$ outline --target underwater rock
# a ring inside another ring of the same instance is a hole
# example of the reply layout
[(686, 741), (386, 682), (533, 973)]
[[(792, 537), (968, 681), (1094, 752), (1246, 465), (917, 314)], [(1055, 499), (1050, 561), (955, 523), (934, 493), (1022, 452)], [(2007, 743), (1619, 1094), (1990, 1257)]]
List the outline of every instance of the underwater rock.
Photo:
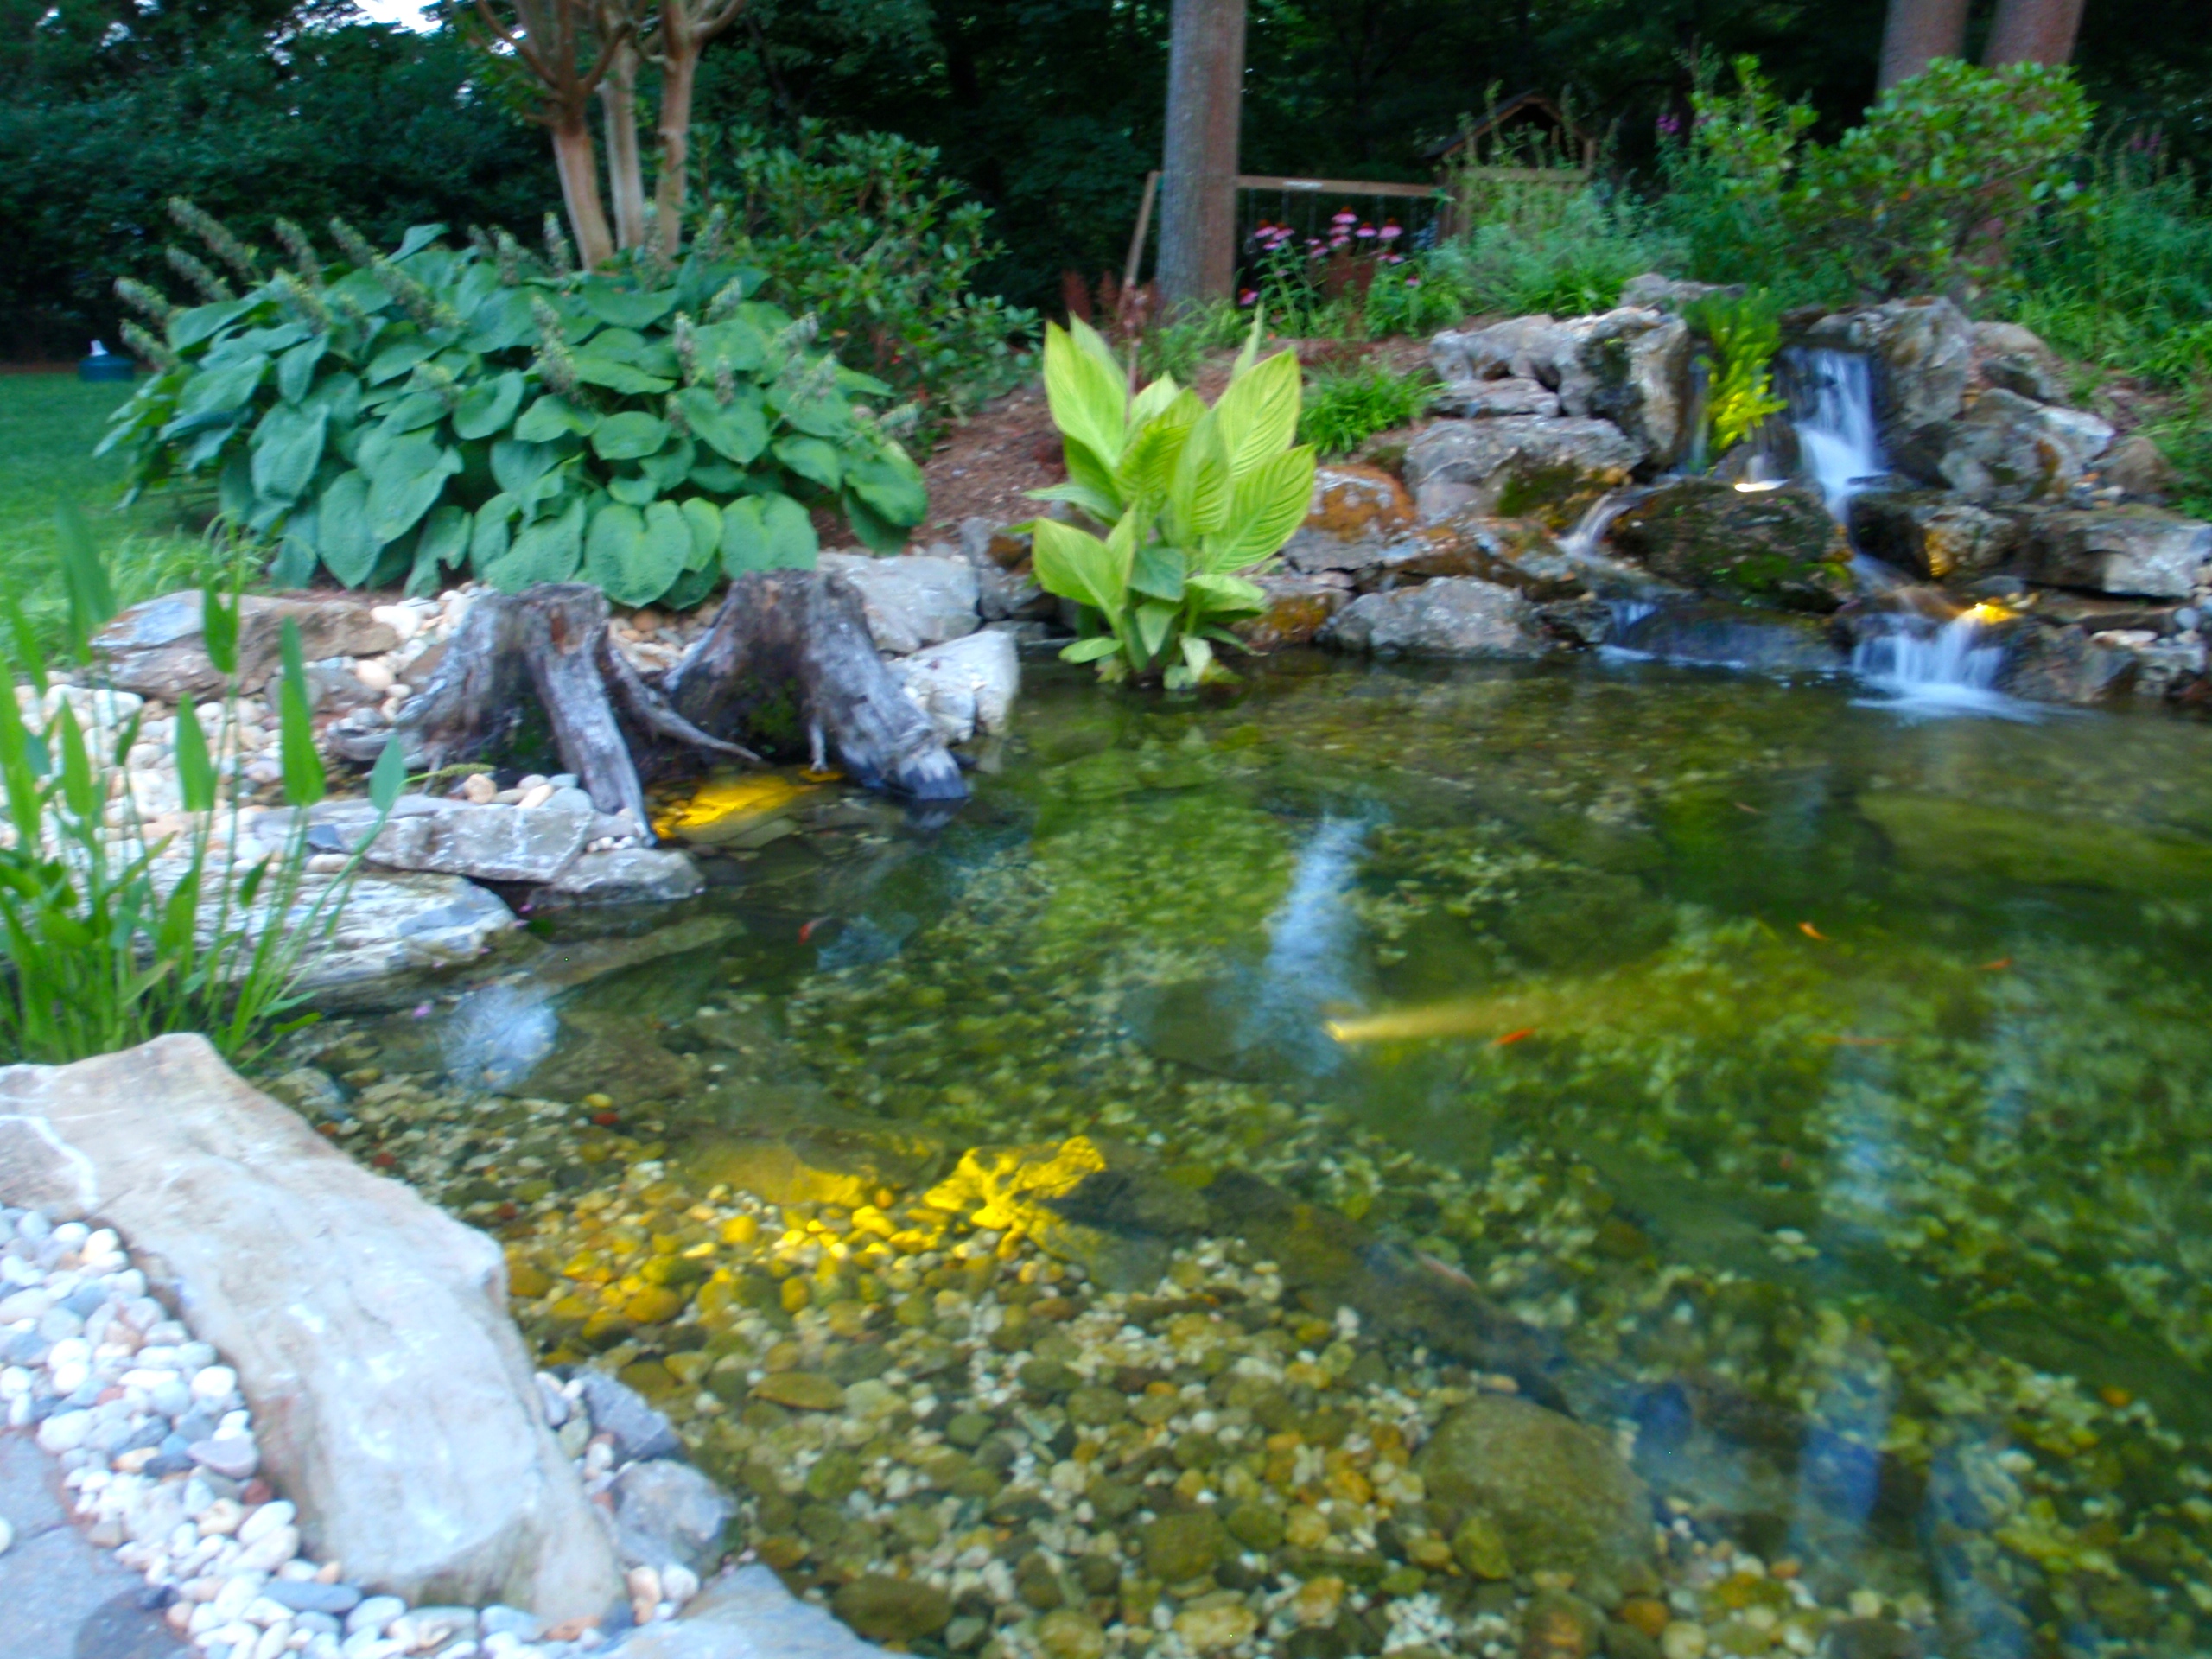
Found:
[(2190, 597), (2212, 563), (2212, 524), (2152, 507), (2137, 505), (2093, 509), (2055, 509), (2037, 514), (2030, 524), (2023, 569), (2034, 581), (2103, 593), (2181, 599)]
[(945, 1144), (931, 1133), (913, 1126), (868, 1123), (855, 1121), (795, 1123), (753, 1133), (739, 1130), (722, 1132), (692, 1151), (689, 1161), (707, 1178), (748, 1191), (776, 1203), (823, 1202), (853, 1206), (870, 1202), (883, 1189), (903, 1190), (922, 1184), (942, 1162)]
[(2018, 515), (1993, 512), (1939, 490), (1879, 489), (1854, 493), (1848, 505), (1851, 538), (1865, 553), (1901, 570), (1936, 581), (1982, 575), (2004, 566), (2024, 541), (2024, 529)]
[(1363, 594), (1332, 620), (1322, 636), (1323, 644), (1380, 656), (1525, 659), (1542, 656), (1554, 648), (1529, 601), (1514, 589), (1471, 577), (1451, 577), (1390, 592)]
[(630, 1635), (620, 1649), (626, 1659), (753, 1659), (754, 1655), (785, 1659), (882, 1659), (882, 1650), (861, 1639), (823, 1609), (795, 1596), (766, 1565), (745, 1565), (708, 1586), (677, 1619), (652, 1623)]
[(821, 554), (818, 568), (844, 580), (858, 591), (868, 629), (880, 652), (900, 657), (972, 633), (980, 625), (980, 593), (976, 571), (965, 558), (916, 554), (880, 558), (863, 554), (832, 551)]
[(1205, 1222), (1206, 1205), (1196, 1194), (1157, 1175), (1147, 1159), (1133, 1150), (1078, 1135), (1058, 1144), (971, 1148), (952, 1173), (925, 1196), (931, 1207), (967, 1215), (977, 1228), (1020, 1230), (1051, 1255), (1081, 1262), (1103, 1288), (1134, 1289), (1158, 1281), (1173, 1239), (1194, 1231)]
[(1497, 1525), (1511, 1562), (1520, 1570), (1567, 1572), (1618, 1581), (1623, 1573), (1648, 1560), (1652, 1549), (1650, 1496), (1605, 1436), (1560, 1414), (1510, 1395), (1483, 1394), (1448, 1415), (1414, 1461), (1433, 1506), (1486, 1518)]
[(1306, 575), (1275, 574), (1250, 578), (1267, 597), (1267, 607), (1260, 613), (1231, 624), (1231, 631), (1255, 654), (1310, 644), (1352, 596), (1342, 575)]
[(1404, 473), (1427, 518), (1468, 510), (1484, 515), (1534, 518), (1555, 534), (1567, 531), (1604, 493), (1624, 484), (1646, 455), (1646, 446), (1609, 421), (1591, 418), (1509, 416), (1476, 421), (1438, 421), (1424, 428), (1408, 448)]
[(836, 1614), (860, 1635), (876, 1641), (908, 1642), (933, 1635), (950, 1621), (953, 1606), (944, 1592), (926, 1582), (874, 1573), (860, 1576), (839, 1589), (830, 1601)]
[(640, 1032), (634, 1018), (570, 1008), (561, 1014), (559, 1036), (552, 1051), (515, 1085), (521, 1091), (548, 1098), (578, 1099), (593, 1093), (607, 1096), (617, 1109), (628, 1109), (645, 1101), (680, 1098), (697, 1080), (697, 1064), (688, 1057), (677, 1055)]
[(1834, 672), (1847, 666), (1847, 657), (1821, 619), (1784, 612), (1758, 611), (1718, 601), (1668, 602), (1613, 632), (1608, 644), (1670, 661), (1731, 666), (1770, 672), (1803, 671)]
[(1948, 877), (1971, 876), (2015, 885), (2071, 885), (2107, 888), (2152, 897), (2165, 896), (2212, 880), (2212, 846), (2179, 836), (2160, 835), (2122, 825), (1950, 797), (1878, 789), (1858, 796), (1858, 810), (1880, 827), (1904, 864)]
[(1833, 612), (1855, 592), (1845, 538), (1815, 490), (1796, 485), (1772, 491), (1748, 492), (1708, 479), (1683, 479), (1662, 486), (1622, 512), (1611, 527), (1611, 543), (1662, 579), (1704, 593), (1811, 612)]
[(622, 1470), (613, 1485), (618, 1548), (625, 1565), (664, 1567), (672, 1562), (696, 1570), (711, 1566), (721, 1552), (723, 1531), (735, 1505), (709, 1478), (686, 1463), (664, 1458), (635, 1462)]

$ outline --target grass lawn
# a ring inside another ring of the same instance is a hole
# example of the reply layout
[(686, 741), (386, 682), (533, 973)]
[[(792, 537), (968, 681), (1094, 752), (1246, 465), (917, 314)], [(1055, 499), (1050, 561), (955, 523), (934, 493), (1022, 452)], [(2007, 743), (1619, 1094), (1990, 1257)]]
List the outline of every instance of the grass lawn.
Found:
[(68, 374), (0, 374), (0, 591), (22, 601), (51, 644), (63, 606), (56, 563), (55, 508), (64, 499), (74, 500), (84, 511), (109, 564), (119, 602), (126, 605), (162, 591), (195, 584), (213, 562), (210, 543), (182, 516), (174, 498), (164, 497), (123, 509), (124, 467), (118, 457), (92, 458), (109, 413), (130, 394), (128, 385), (84, 384)]

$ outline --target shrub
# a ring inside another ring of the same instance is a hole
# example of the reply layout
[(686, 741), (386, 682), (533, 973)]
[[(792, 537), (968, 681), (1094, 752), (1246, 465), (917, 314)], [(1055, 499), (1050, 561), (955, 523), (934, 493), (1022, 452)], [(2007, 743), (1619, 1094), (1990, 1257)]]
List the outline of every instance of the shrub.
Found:
[(1313, 374), (1305, 391), (1298, 435), (1325, 457), (1346, 454), (1374, 434), (1411, 424), (1427, 410), (1438, 390), (1426, 369), (1401, 373), (1371, 359), (1342, 369), (1323, 371)]
[(1531, 187), (1519, 193), (1492, 193), (1497, 216), (1480, 220), (1423, 260), (1423, 283), (1452, 296), (1454, 320), (1471, 312), (1580, 315), (1611, 308), (1624, 282), (1643, 272), (1680, 264), (1680, 247), (1651, 229), (1648, 215), (1627, 197), (1595, 188), (1570, 193), (1551, 187)]
[(938, 152), (886, 132), (827, 136), (820, 122), (803, 123), (795, 147), (769, 147), (742, 128), (719, 142), (725, 154), (709, 167), (709, 192), (737, 234), (737, 256), (766, 272), (764, 296), (820, 320), (823, 338), (847, 365), (879, 378), (901, 396), (920, 398), (931, 420), (964, 412), (1029, 373), (1033, 360), (1019, 346), (1036, 322), (1035, 314), (973, 290), (976, 270), (1003, 251), (987, 234), (988, 209), (962, 197), (960, 185), (934, 175)]
[(1770, 368), (1782, 343), (1778, 309), (1767, 296), (1749, 293), (1739, 298), (1711, 296), (1691, 308), (1687, 319), (1710, 344), (1712, 371), (1707, 385), (1707, 416), (1713, 439), (1713, 454), (1723, 454), (1751, 435), (1768, 417), (1787, 410), (1787, 401), (1774, 392)]
[(817, 547), (809, 507), (834, 505), (872, 548), (894, 550), (927, 505), (918, 469), (855, 397), (887, 389), (809, 349), (813, 325), (750, 297), (763, 278), (706, 240), (672, 270), (645, 261), (587, 276), (530, 257), (509, 238), (456, 250), (438, 241), (441, 226), (418, 226), (386, 257), (334, 220), (345, 260), (325, 266), (304, 235), (286, 226), (289, 263), (276, 267), (184, 204), (178, 207), (228, 276), (182, 252), (175, 262), (204, 302), (181, 310), (136, 284), (126, 294), (163, 326), (160, 338), (134, 326), (131, 341), (158, 371), (118, 413), (105, 444), (126, 449), (135, 489), (181, 477), (213, 476), (231, 523), (280, 547), (270, 575), (280, 585), (303, 585), (320, 567), (342, 585), (431, 590), (457, 565), (506, 591), (582, 576), (623, 605), (698, 603), (723, 572), (812, 564)]
[[(184, 826), (159, 832), (141, 817), (125, 763), (143, 734), (137, 715), (119, 719), (112, 692), (49, 685), (46, 659), (20, 609), (8, 604), (10, 640), (0, 652), (9, 683), (0, 690), (0, 927), (9, 948), (0, 978), (0, 1049), (14, 1058), (58, 1064), (127, 1047), (167, 1033), (201, 1030), (229, 1059), (248, 1059), (275, 1037), (314, 1018), (298, 1015), (301, 977), (328, 945), (351, 890), (359, 858), (307, 895), (308, 817), (298, 810), (283, 848), (240, 873), (232, 863), (242, 822), (238, 791), (224, 804), (219, 774), (230, 760), (222, 739), (238, 726), (237, 594), (205, 591), (202, 625), (208, 655), (227, 679), (213, 747), (190, 702), (179, 704), (173, 738)], [(280, 750), (284, 799), (296, 810), (321, 799), (326, 781), (315, 745), (298, 630), (288, 620), (283, 638)], [(84, 680), (92, 632), (115, 612), (109, 581), (79, 516), (64, 512), (62, 558), (68, 595), (68, 645)], [(388, 743), (371, 778), (380, 826), (405, 783), (397, 741)]]
[(1262, 591), (1238, 574), (1270, 560), (1305, 519), (1315, 472), (1313, 448), (1292, 446), (1299, 412), (1300, 371), (1294, 352), (1256, 361), (1262, 327), (1256, 317), (1228, 388), (1212, 409), (1166, 377), (1132, 396), (1125, 368), (1095, 330), (1074, 318), (1068, 332), (1047, 326), (1044, 373), (1049, 404), (1062, 435), (1070, 481), (1037, 495), (1071, 503), (1110, 530), (1105, 539), (1050, 518), (1034, 521), (1034, 569), (1041, 586), (1081, 606), (1084, 637), (1061, 652), (1064, 660), (1096, 663), (1102, 678), (1118, 680), (1160, 673), (1171, 690), (1229, 677), (1214, 658), (1213, 642), (1237, 643), (1223, 624), (1264, 608)]

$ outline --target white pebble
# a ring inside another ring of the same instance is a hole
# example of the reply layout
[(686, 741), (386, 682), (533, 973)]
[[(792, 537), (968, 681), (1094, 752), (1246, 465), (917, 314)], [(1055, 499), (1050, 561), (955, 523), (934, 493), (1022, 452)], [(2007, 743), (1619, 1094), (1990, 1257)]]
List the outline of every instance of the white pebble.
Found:
[(218, 1402), (228, 1397), (236, 1388), (238, 1379), (234, 1370), (224, 1365), (210, 1365), (197, 1372), (192, 1379), (191, 1389), (196, 1398), (209, 1402)]
[(389, 691), (396, 677), (391, 667), (379, 658), (365, 658), (355, 662), (353, 668), (354, 676), (365, 687), (379, 694)]
[(296, 1506), (289, 1501), (278, 1500), (261, 1504), (251, 1511), (238, 1529), (237, 1536), (242, 1543), (251, 1544), (293, 1522), (296, 1513)]

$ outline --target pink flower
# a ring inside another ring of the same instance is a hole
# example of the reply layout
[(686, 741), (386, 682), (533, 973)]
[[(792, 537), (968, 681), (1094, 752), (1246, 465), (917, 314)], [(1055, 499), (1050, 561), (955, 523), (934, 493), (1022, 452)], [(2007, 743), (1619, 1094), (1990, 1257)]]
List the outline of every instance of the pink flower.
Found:
[(1238, 303), (1240, 307), (1249, 308), (1256, 302), (1258, 296), (1256, 289), (1246, 289), (1239, 292)]
[(1381, 239), (1387, 241), (1395, 240), (1403, 234), (1402, 228), (1394, 222), (1386, 222), (1376, 233)]
[(1344, 210), (1333, 216), (1331, 221), (1332, 225), (1346, 226), (1357, 222), (1357, 215), (1349, 210)]
[(1354, 233), (1360, 239), (1370, 239), (1376, 237), (1377, 232), (1370, 226), (1361, 224)]
[(1421, 285), (1420, 276), (1416, 274), (1408, 274), (1405, 279), (1405, 285), (1409, 288), (1416, 288)]

